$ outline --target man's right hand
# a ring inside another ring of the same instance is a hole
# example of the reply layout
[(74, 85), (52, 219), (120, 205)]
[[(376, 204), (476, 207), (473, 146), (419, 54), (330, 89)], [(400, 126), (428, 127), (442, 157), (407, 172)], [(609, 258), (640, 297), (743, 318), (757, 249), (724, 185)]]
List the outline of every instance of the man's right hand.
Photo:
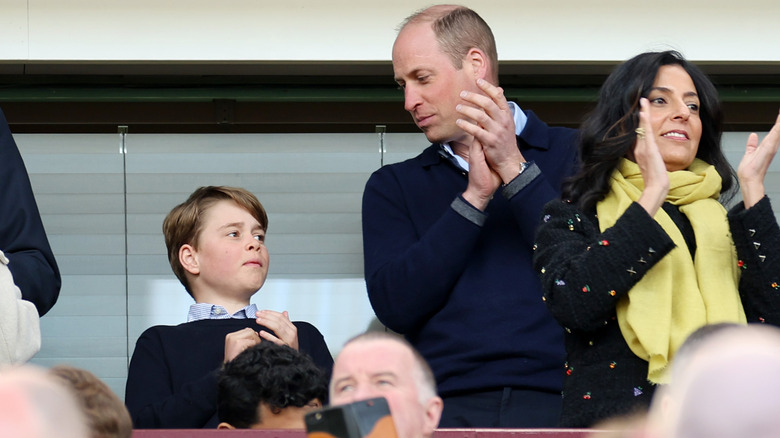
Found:
[(225, 349), (224, 362), (226, 363), (230, 361), (246, 349), (255, 345), (261, 342), (261, 339), (258, 333), (250, 328), (245, 328), (235, 332), (227, 333), (225, 340)]

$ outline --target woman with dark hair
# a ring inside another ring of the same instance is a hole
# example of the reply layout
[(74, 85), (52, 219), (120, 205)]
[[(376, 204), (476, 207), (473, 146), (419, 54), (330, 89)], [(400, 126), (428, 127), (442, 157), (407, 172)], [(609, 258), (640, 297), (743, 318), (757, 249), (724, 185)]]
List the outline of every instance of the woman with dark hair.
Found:
[(606, 418), (647, 408), (656, 384), (665, 383), (668, 363), (687, 336), (701, 326), (712, 323), (757, 321), (780, 324), (780, 232), (764, 188), (764, 177), (780, 142), (780, 118), (760, 145), (756, 134), (751, 134), (737, 173), (743, 200), (727, 213), (719, 199), (734, 187), (734, 173), (720, 149), (721, 119), (717, 91), (707, 77), (677, 52), (642, 53), (619, 66), (604, 83), (597, 106), (582, 125), (580, 142), (581, 170), (564, 185), (562, 199), (550, 202), (545, 208), (536, 237), (535, 267), (540, 274), (547, 306), (566, 331), (567, 360), (561, 426), (586, 427)]

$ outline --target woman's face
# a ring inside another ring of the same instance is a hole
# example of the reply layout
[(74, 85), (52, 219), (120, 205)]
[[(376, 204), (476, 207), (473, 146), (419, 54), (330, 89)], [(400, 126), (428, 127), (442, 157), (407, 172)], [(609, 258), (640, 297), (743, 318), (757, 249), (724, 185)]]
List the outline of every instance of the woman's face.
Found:
[(702, 132), (702, 124), (699, 111), (700, 100), (692, 80), (686, 71), (680, 65), (666, 65), (660, 67), (652, 87), (647, 96), (650, 103), (649, 115), (652, 132), (668, 171), (686, 170), (696, 156)]

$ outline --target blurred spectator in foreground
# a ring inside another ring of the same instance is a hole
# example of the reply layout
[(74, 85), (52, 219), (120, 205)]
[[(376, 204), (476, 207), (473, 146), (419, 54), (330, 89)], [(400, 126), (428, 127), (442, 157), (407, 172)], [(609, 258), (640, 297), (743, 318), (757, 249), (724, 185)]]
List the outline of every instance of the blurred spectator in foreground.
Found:
[(728, 327), (705, 336), (684, 361), (672, 363), (672, 382), (656, 394), (651, 411), (650, 428), (652, 436), (668, 438), (729, 438), (748, 437), (752, 438), (777, 437), (780, 430), (780, 418), (777, 407), (780, 403), (780, 331), (775, 327), (756, 324), (746, 326)]
[(3, 437), (26, 438), (89, 438), (87, 423), (83, 414), (78, 408), (78, 401), (70, 390), (40, 368), (29, 365), (18, 367), (9, 367), (0, 371), (0, 433)]
[(91, 431), (91, 438), (130, 438), (132, 434), (132, 422), (128, 411), (123, 402), (105, 383), (92, 373), (86, 370), (64, 365), (59, 365), (50, 369), (50, 374), (73, 390), (74, 394), (80, 399), (80, 403)]
[(354, 338), (347, 342), (335, 361), (330, 386), (331, 405), (343, 405), (382, 396), (387, 400), (398, 438), (430, 438), (439, 424), (444, 401), (437, 395), (436, 385), (432, 371), (423, 357), (401, 336), (381, 332), (368, 332)]

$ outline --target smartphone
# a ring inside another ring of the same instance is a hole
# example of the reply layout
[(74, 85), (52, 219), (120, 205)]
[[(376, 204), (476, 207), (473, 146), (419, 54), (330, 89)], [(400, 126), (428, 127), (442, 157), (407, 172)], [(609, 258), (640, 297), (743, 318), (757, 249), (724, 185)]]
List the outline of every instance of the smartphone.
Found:
[(304, 416), (308, 438), (397, 438), (396, 432), (387, 401), (384, 397), (359, 401), (345, 405), (328, 407), (321, 410), (310, 412)]

